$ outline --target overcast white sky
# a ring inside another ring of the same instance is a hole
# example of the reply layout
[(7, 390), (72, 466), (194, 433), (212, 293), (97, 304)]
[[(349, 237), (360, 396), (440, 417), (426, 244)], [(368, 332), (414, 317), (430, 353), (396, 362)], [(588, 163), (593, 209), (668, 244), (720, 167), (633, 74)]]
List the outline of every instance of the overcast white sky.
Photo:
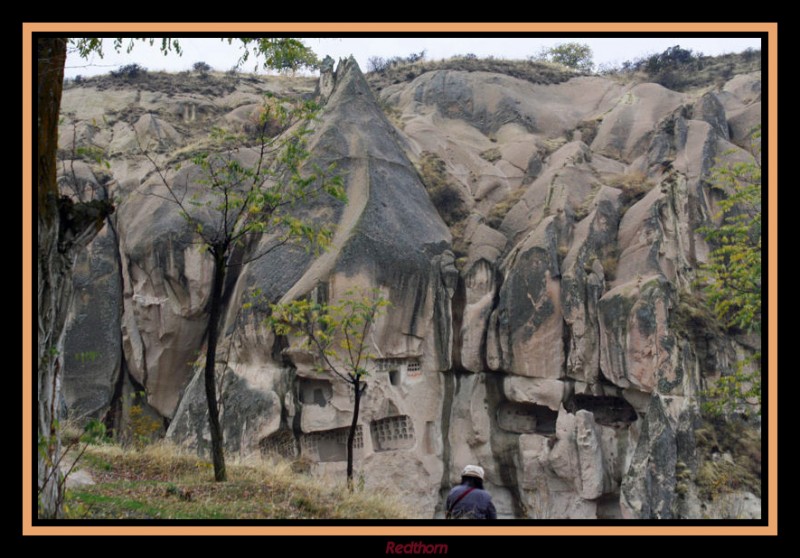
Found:
[[(322, 58), (327, 54), (337, 59), (354, 55), (362, 69), (366, 71), (368, 58), (375, 56), (385, 57), (404, 56), (425, 50), (427, 59), (440, 59), (459, 54), (472, 53), (480, 57), (492, 55), (499, 58), (522, 59), (538, 53), (542, 48), (573, 41), (589, 44), (593, 51), (595, 64), (614, 64), (662, 51), (671, 46), (676, 45), (709, 55), (743, 51), (749, 47), (761, 49), (760, 38), (586, 38), (576, 37), (554, 38), (479, 38), (473, 37), (419, 38), (382, 37), (378, 38), (305, 38), (305, 42)], [(189, 69), (196, 61), (204, 61), (217, 70), (223, 71), (232, 67), (241, 55), (240, 47), (212, 38), (183, 38), (181, 42), (183, 56), (161, 54), (156, 47), (138, 43), (131, 53), (116, 54), (111, 47), (111, 41), (107, 41), (105, 58), (94, 56), (88, 61), (71, 55), (67, 61), (66, 77), (87, 76), (106, 73), (124, 64), (137, 63), (151, 70), (179, 71)], [(252, 71), (253, 65), (249, 60), (243, 70)]]

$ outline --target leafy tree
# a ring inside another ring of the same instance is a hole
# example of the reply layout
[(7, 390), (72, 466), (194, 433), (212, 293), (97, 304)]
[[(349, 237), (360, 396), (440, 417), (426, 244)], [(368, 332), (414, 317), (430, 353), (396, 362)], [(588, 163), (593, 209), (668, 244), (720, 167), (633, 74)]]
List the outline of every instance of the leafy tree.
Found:
[[(57, 181), (58, 125), (64, 77), (64, 70), (68, 49), (85, 58), (94, 53), (103, 56), (103, 40), (99, 38), (67, 38), (47, 35), (36, 37), (37, 73), (37, 249), (37, 315), (38, 321), (37, 350), (38, 354), (37, 375), (38, 484), (39, 516), (50, 518), (62, 516), (63, 484), (58, 480), (57, 464), (61, 454), (61, 442), (58, 424), (58, 403), (61, 398), (61, 370), (63, 366), (63, 346), (66, 321), (72, 298), (72, 270), (77, 256), (95, 236), (114, 207), (110, 200), (75, 201), (60, 194)], [(313, 52), (296, 39), (284, 38), (262, 38), (258, 39), (241, 39), (246, 59), (251, 53), (262, 58), (266, 67), (271, 67), (273, 61), (289, 61), (291, 54), (297, 55), (298, 64), (310, 63), (314, 58)], [(119, 52), (124, 48), (129, 52), (139, 40), (154, 44), (155, 39), (133, 39), (115, 38), (112, 47)], [(181, 52), (178, 39), (163, 38), (161, 44), (162, 53)]]
[[(293, 38), (278, 38), (263, 37), (259, 38), (232, 38), (224, 39), (230, 44), (238, 40), (242, 47), (243, 53), (238, 62), (237, 67), (248, 61), (251, 55), (258, 61), (263, 59), (263, 68), (294, 71), (304, 67), (312, 68), (317, 66), (318, 62), (317, 58), (313, 51), (300, 40)], [(259, 62), (256, 62), (256, 70)]]
[[(223, 302), (223, 290), (228, 268), (245, 264), (260, 258), (282, 245), (296, 241), (324, 248), (329, 242), (333, 232), (328, 227), (312, 225), (294, 216), (291, 210), (298, 204), (325, 193), (342, 202), (346, 199), (341, 177), (333, 176), (334, 164), (325, 169), (315, 166), (310, 172), (303, 169), (309, 156), (306, 143), (318, 108), (313, 101), (305, 101), (289, 108), (269, 95), (260, 114), (255, 146), (244, 148), (242, 137), (217, 129), (211, 133), (218, 153), (201, 153), (192, 160), (201, 177), (195, 181), (201, 188), (192, 194), (186, 173), (183, 181), (170, 180), (150, 156), (145, 154), (156, 170), (166, 195), (150, 192), (176, 205), (181, 215), (199, 240), (200, 248), (208, 252), (215, 264), (209, 306), (204, 381), (208, 408), (215, 481), (226, 481), (222, 426), (219, 419), (216, 374), (216, 356)], [(264, 250), (246, 258), (233, 260), (234, 249), (248, 246), (254, 238), (271, 234), (276, 238)], [(244, 163), (253, 156), (255, 160), (249, 164)]]
[(353, 489), (353, 444), (357, 429), (361, 399), (366, 388), (363, 378), (368, 375), (367, 362), (375, 357), (369, 352), (368, 339), (371, 328), (382, 309), (390, 303), (376, 290), (368, 294), (359, 290), (349, 290), (337, 304), (318, 303), (307, 299), (298, 300), (283, 304), (271, 305), (271, 316), (267, 322), (277, 335), (295, 335), (304, 337), (305, 347), (317, 353), (320, 364), (319, 371), (330, 372), (351, 386), (354, 397), (353, 416), (347, 440), (347, 479), (349, 489)]
[[(720, 225), (701, 228), (701, 232), (713, 247), (708, 262), (701, 271), (705, 293), (716, 315), (727, 327), (746, 333), (761, 334), (761, 298), (762, 276), (761, 253), (761, 131), (757, 128), (751, 136), (751, 160), (718, 166), (712, 170), (712, 188), (725, 192), (726, 197), (719, 202), (719, 213), (715, 216)], [(706, 410), (716, 415), (732, 410), (749, 398), (758, 397), (760, 407), (760, 351), (750, 358), (738, 363), (736, 372), (730, 376), (722, 377), (707, 394)]]
[(543, 48), (537, 58), (538, 59), (560, 64), (580, 71), (589, 72), (593, 69), (593, 53), (588, 44), (573, 42), (562, 43), (550, 48)]

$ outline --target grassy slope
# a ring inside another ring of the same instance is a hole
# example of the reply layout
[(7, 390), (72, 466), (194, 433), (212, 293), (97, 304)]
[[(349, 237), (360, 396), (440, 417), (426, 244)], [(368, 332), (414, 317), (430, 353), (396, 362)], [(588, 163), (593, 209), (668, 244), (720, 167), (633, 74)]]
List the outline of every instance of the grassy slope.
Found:
[(111, 445), (89, 446), (78, 467), (89, 471), (97, 484), (67, 489), (67, 518), (72, 519), (360, 519), (406, 518), (409, 513), (391, 494), (373, 490), (348, 493), (342, 479), (322, 479), (294, 472), (290, 463), (261, 461), (233, 463), (228, 465), (229, 483), (213, 483), (212, 464), (164, 443), (137, 449), (126, 449)]

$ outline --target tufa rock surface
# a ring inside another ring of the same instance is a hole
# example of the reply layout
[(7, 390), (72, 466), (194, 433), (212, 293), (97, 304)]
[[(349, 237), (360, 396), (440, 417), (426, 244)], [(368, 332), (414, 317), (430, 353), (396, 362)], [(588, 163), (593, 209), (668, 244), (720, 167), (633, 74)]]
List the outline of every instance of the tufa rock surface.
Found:
[[(139, 146), (190, 194), (205, 195), (190, 157), (208, 147), (207, 132), (215, 125), (247, 135), (265, 92), (286, 100), (317, 94), (324, 107), (309, 144), (312, 164), (335, 164), (347, 190), (348, 204), (318, 198), (298, 208), (299, 215), (336, 225), (330, 249), (318, 255), (287, 244), (228, 273), (218, 366), (221, 414), (228, 453), (302, 457), (316, 474), (344, 477), (346, 431), (353, 417), (349, 387), (330, 373), (315, 372), (314, 355), (300, 349), (296, 339), (278, 339), (264, 327), (265, 304), (244, 305), (256, 287), (273, 303), (305, 296), (334, 302), (352, 287), (376, 288), (392, 303), (370, 334), (372, 359), (359, 421), (355, 466), (368, 487), (397, 486), (421, 518), (443, 517), (442, 501), (466, 463), (481, 464), (501, 518), (635, 519), (720, 517), (735, 508), (740, 517), (760, 516), (760, 485), (739, 486), (712, 497), (702, 482), (703, 460), (718, 459), (697, 449), (707, 437), (699, 431), (699, 394), (759, 344), (729, 336), (712, 323), (684, 318), (703, 314), (692, 305), (697, 273), (711, 250), (697, 229), (712, 222), (721, 194), (707, 187), (716, 159), (747, 160), (748, 134), (760, 120), (760, 73), (737, 75), (718, 88), (678, 93), (651, 82), (625, 85), (600, 76), (578, 76), (555, 83), (537, 83), (485, 71), (434, 70), (385, 86), (376, 97), (353, 59), (324, 62), (320, 80), (210, 76), (203, 90), (181, 87), (178, 76), (135, 86), (103, 78), (65, 89), (61, 147), (64, 178), (117, 201), (117, 211), (77, 264), (73, 316), (66, 338), (65, 404), (75, 416), (109, 418), (123, 393), (142, 390), (149, 406), (168, 426), (166, 437), (206, 454), (210, 442), (201, 373), (212, 265), (173, 206), (163, 201), (163, 185)], [(106, 171), (75, 155), (80, 146), (101, 148), (110, 164)], [(263, 237), (236, 252), (240, 262), (268, 248), (275, 238)], [(441, 160), (438, 182), (421, 170), (432, 160)], [(448, 196), (433, 195), (433, 186), (447, 188)]]

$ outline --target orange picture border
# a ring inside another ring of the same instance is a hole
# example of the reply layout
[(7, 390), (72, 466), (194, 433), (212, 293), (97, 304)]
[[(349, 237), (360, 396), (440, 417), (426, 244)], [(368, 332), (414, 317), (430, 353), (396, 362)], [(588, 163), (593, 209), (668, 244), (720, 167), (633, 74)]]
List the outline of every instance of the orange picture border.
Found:
[[(419, 536), (554, 535), (570, 536), (601, 535), (777, 535), (778, 474), (777, 465), (778, 426), (777, 373), (777, 23), (414, 23), (108, 23), (22, 23), (23, 129), (22, 191), (23, 285), (22, 501), (22, 535), (234, 535), (347, 536), (360, 535), (383, 536)], [(289, 33), (298, 37), (318, 33), (562, 33), (570, 35), (593, 32), (616, 33), (767, 33), (768, 55), (768, 210), (768, 366), (768, 425), (769, 457), (767, 475), (767, 526), (718, 526), (711, 522), (707, 526), (687, 525), (552, 526), (493, 523), (489, 526), (456, 527), (443, 522), (441, 526), (405, 526), (388, 524), (377, 526), (205, 526), (128, 526), (122, 525), (34, 526), (32, 520), (32, 457), (33, 453), (32, 414), (33, 375), (32, 366), (32, 260), (33, 116), (32, 35), (36, 32), (56, 32), (68, 36), (95, 33), (117, 33), (121, 36), (168, 33)]]

